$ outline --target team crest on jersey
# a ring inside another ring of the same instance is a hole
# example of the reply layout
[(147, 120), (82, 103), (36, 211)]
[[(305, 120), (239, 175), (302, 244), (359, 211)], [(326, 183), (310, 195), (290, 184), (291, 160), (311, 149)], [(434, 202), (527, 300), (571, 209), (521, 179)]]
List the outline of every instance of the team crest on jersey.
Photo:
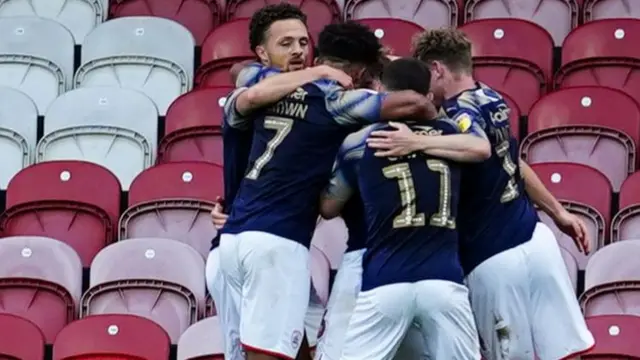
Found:
[(459, 115), (453, 120), (457, 123), (457, 125), (461, 132), (466, 132), (471, 126), (472, 121), (470, 116), (468, 114), (464, 113)]

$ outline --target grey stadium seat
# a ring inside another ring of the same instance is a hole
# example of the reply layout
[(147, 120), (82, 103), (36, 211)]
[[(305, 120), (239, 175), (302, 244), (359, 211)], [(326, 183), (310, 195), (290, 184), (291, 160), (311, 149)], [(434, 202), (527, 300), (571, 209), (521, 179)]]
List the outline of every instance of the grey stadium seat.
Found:
[(138, 238), (111, 244), (99, 252), (92, 262), (89, 289), (84, 295), (81, 302), (81, 317), (97, 314), (119, 313), (139, 315), (155, 321), (167, 331), (174, 345), (179, 337), (191, 324), (195, 323), (204, 309), (205, 300), (204, 261), (201, 255), (190, 246), (173, 240), (158, 238)]
[(138, 91), (113, 87), (96, 87), (72, 90), (56, 99), (49, 108), (45, 116), (43, 137), (37, 145), (36, 162), (52, 160), (69, 160), (76, 159), (97, 163), (111, 170), (119, 179), (125, 191), (135, 176), (154, 162), (157, 140), (157, 110), (151, 99)]
[(214, 316), (202, 320), (189, 327), (181, 336), (178, 343), (177, 360), (195, 360), (204, 358), (209, 359), (218, 359), (223, 360), (224, 352), (223, 334), (218, 317)]
[(81, 44), (85, 36), (89, 32), (96, 26), (106, 20), (107, 14), (107, 9), (103, 0), (84, 0), (78, 1), (56, 0), (6, 0), (0, 2), (0, 17), (27, 16), (36, 16), (53, 20), (66, 27), (72, 34), (76, 44)]
[(58, 96), (71, 88), (73, 76), (74, 56), (74, 38), (66, 28), (55, 21), (36, 17), (10, 17), (0, 19), (0, 86), (6, 86), (18, 89), (27, 94), (37, 104), (39, 115), (43, 115), (51, 102)]
[(82, 64), (75, 75), (74, 87), (113, 86), (136, 89), (143, 92), (153, 100), (158, 108), (160, 115), (165, 115), (168, 107), (177, 97), (191, 89), (194, 70), (194, 52), (195, 42), (193, 36), (186, 28), (174, 21), (153, 17), (124, 17), (104, 22), (88, 34), (82, 46)]
[(33, 162), (33, 154), (35, 149), (37, 132), (37, 118), (38, 114), (36, 105), (27, 95), (18, 90), (12, 88), (0, 86), (0, 154), (2, 154), (2, 160), (0, 163), (0, 190), (6, 189), (9, 181), (16, 173)]

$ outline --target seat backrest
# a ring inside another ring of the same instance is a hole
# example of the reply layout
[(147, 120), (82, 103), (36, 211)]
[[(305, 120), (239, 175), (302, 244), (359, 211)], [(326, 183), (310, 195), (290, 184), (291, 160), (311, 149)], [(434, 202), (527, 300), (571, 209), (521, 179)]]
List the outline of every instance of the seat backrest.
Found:
[(584, 22), (603, 19), (617, 18), (640, 18), (640, 7), (638, 3), (633, 1), (626, 2), (606, 0), (584, 0), (583, 9), (583, 18)]
[(632, 239), (640, 239), (640, 172), (636, 172), (626, 179), (621, 186), (619, 197), (619, 207), (620, 211), (613, 217), (611, 228), (611, 242)]
[(91, 316), (75, 321), (66, 326), (58, 335), (53, 346), (53, 360), (66, 360), (95, 356), (122, 356), (127, 358), (144, 359), (168, 359), (170, 350), (170, 343), (168, 334), (156, 323), (143, 317), (125, 314), (106, 314)]
[(312, 245), (322, 251), (329, 261), (332, 269), (338, 269), (342, 261), (343, 255), (347, 247), (348, 232), (345, 224), (341, 217), (330, 220), (320, 220), (317, 225), (312, 240)]
[(631, 315), (602, 315), (598, 316), (590, 316), (586, 318), (586, 323), (595, 340), (595, 346), (587, 353), (580, 358), (582, 359), (635, 359), (640, 358), (640, 347), (634, 334), (640, 333), (640, 317)]
[(0, 151), (3, 155), (3, 159), (0, 165), (0, 190), (6, 189), (9, 181), (16, 173), (33, 162), (33, 155), (36, 143), (37, 127), (37, 118), (38, 114), (36, 105), (27, 95), (16, 89), (0, 86)]
[(221, 328), (219, 318), (215, 316), (203, 319), (189, 327), (181, 336), (178, 343), (177, 360), (194, 360), (204, 358), (210, 359), (215, 356), (224, 356), (224, 336)]
[(43, 334), (35, 324), (28, 320), (12, 314), (4, 313), (0, 315), (0, 323), (4, 326), (0, 326), (0, 338), (4, 340), (0, 344), (0, 358), (8, 357), (10, 359), (33, 360), (40, 360), (44, 358), (45, 342)]
[(578, 273), (579, 269), (577, 261), (573, 253), (563, 247), (560, 247), (561, 254), (571, 281), (574, 291), (578, 290), (577, 289), (578, 283)]
[(165, 121), (165, 134), (169, 134), (175, 131), (188, 128), (204, 126), (217, 127), (222, 127), (223, 109), (227, 97), (234, 88), (232, 87), (214, 87), (208, 88), (197, 89), (183, 95), (174, 101), (168, 109)]
[(396, 56), (408, 57), (412, 56), (412, 49), (411, 38), (425, 30), (419, 25), (407, 20), (390, 18), (363, 18), (356, 21), (369, 27), (384, 46), (390, 49), (392, 54)]
[(209, 33), (203, 42), (201, 56), (201, 64), (205, 64), (212, 61), (230, 58), (256, 58), (256, 56), (251, 50), (248, 42), (249, 36), (249, 19), (241, 18), (224, 23)]
[(453, 0), (426, 0), (422, 1), (402, 0), (347, 0), (345, 6), (344, 13), (347, 20), (367, 18), (393, 18), (407, 20), (426, 28), (455, 27), (458, 22), (458, 4)]

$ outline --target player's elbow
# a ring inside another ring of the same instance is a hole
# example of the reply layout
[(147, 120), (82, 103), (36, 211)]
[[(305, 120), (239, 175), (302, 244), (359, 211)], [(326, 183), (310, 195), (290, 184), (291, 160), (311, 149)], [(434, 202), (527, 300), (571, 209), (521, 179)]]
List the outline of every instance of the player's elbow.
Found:
[(321, 199), (320, 204), (320, 215), (323, 219), (328, 220), (338, 217), (340, 214), (340, 207), (336, 206), (335, 202), (329, 199)]
[(492, 153), (491, 147), (489, 142), (483, 139), (476, 139), (481, 141), (475, 141), (473, 148), (472, 146), (472, 151), (474, 155), (474, 158), (478, 161), (484, 161), (490, 158)]

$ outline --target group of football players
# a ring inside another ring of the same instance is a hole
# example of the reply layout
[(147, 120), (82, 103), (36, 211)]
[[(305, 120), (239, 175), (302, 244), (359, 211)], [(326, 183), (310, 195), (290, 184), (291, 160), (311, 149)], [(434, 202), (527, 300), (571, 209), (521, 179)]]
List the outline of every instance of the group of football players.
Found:
[[(251, 17), (249, 43), (258, 60), (235, 65), (231, 72), (237, 85), (224, 104), (223, 136), (225, 196), (211, 214), (219, 232), (207, 261), (207, 285), (215, 302), (224, 336), (226, 360), (301, 359), (336, 360), (433, 359), (542, 360), (568, 359), (589, 350), (595, 342), (584, 321), (553, 232), (538, 219), (536, 206), (551, 217), (559, 229), (571, 236), (582, 251), (589, 252), (591, 243), (583, 223), (559, 204), (528, 165), (518, 159), (518, 144), (509, 130), (509, 108), (498, 93), (472, 78), (471, 42), (456, 29), (427, 30), (415, 39), (413, 58), (393, 57), (369, 28), (354, 22), (328, 25), (320, 33), (313, 51), (305, 16), (297, 6), (284, 3), (261, 8)], [(304, 345), (315, 346), (318, 327), (317, 304), (310, 300), (309, 248), (319, 215), (326, 219), (342, 216), (348, 230), (348, 247), (336, 277), (324, 315), (323, 328), (314, 356)], [(307, 66), (314, 51), (314, 66)]]

